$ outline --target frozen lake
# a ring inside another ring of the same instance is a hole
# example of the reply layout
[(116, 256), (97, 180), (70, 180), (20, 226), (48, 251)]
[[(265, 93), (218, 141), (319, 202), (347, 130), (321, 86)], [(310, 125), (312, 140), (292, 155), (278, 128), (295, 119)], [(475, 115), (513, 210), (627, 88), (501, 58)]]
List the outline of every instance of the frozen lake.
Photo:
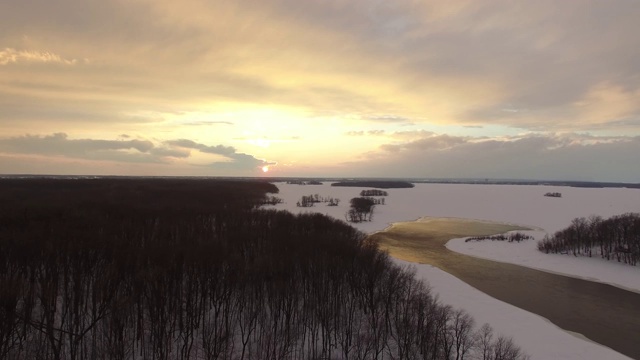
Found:
[[(369, 234), (384, 229), (392, 222), (409, 221), (425, 216), (466, 218), (502, 222), (536, 228), (536, 237), (567, 227), (573, 218), (594, 215), (607, 217), (627, 212), (640, 212), (640, 190), (632, 189), (608, 188), (601, 189), (546, 186), (441, 184), (417, 184), (414, 189), (387, 189), (386, 205), (376, 206), (373, 221), (354, 225)], [(601, 359), (626, 358), (619, 354), (561, 330), (554, 325), (537, 316), (490, 297), (436, 268), (426, 265), (417, 265), (418, 274), (426, 279), (445, 302), (467, 309), (480, 323), (489, 322), (499, 332), (510, 335), (532, 358)], [(640, 269), (633, 267), (604, 262), (599, 259), (575, 258), (559, 255), (546, 255), (536, 252), (533, 240), (520, 244), (491, 242), (466, 243), (454, 240), (449, 246), (453, 250), (490, 259), (514, 263), (548, 271), (592, 279), (626, 288), (640, 288), (634, 281), (640, 279)], [(352, 197), (357, 197), (363, 188), (330, 187), (328, 183), (321, 185), (295, 185), (276, 183), (285, 202), (274, 207), (299, 212), (312, 211), (343, 219)], [(338, 207), (330, 207), (320, 203), (311, 208), (297, 208), (296, 203), (302, 196), (311, 194), (342, 199)], [(546, 192), (561, 192), (562, 198), (543, 197)]]

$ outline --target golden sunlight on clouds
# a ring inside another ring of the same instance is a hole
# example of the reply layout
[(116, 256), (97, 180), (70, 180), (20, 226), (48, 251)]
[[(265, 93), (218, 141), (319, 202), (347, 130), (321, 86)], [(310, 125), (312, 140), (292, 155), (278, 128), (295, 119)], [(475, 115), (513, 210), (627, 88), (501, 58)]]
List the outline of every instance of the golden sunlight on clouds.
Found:
[(5, 48), (4, 50), (0, 50), (0, 65), (7, 65), (11, 63), (25, 62), (60, 63), (68, 65), (73, 65), (77, 63), (77, 59), (64, 59), (59, 55), (48, 52), (31, 51), (23, 50), (18, 50), (11, 48)]
[[(573, 2), (450, 1), (284, 0), (211, 1), (207, 0), (59, 1), (31, 0), (0, 2), (0, 152), (5, 160), (4, 172), (95, 171), (171, 174), (258, 176), (268, 169), (270, 176), (339, 175), (393, 174), (434, 175), (438, 164), (443, 175), (468, 174), (460, 162), (457, 168), (447, 166), (476, 152), (499, 153), (506, 145), (536, 153), (548, 148), (577, 150), (585, 160), (593, 149), (626, 159), (640, 133), (640, 47), (639, 28), (640, 6), (634, 2), (604, 3), (590, 0), (578, 10)], [(604, 141), (581, 139), (580, 146), (558, 140), (557, 134), (569, 132), (608, 139)], [(18, 165), (23, 156), (52, 157), (60, 166), (46, 166), (42, 160)], [(512, 177), (508, 166), (495, 166), (494, 176)], [(549, 160), (538, 168), (569, 171)], [(367, 163), (369, 159), (387, 159), (386, 165)]]
[(596, 124), (606, 123), (608, 121), (612, 121), (623, 120), (632, 117), (640, 111), (640, 89), (630, 91), (616, 84), (604, 83), (599, 83), (589, 90), (585, 97), (575, 104), (576, 110), (584, 121)]

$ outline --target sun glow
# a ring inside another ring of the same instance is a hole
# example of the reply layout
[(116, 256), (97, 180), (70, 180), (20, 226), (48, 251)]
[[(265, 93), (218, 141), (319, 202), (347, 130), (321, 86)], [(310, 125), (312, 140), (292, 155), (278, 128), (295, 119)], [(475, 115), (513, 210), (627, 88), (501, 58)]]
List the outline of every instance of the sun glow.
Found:
[(267, 173), (269, 171), (269, 167), (267, 166), (263, 166), (262, 169), (263, 173)]

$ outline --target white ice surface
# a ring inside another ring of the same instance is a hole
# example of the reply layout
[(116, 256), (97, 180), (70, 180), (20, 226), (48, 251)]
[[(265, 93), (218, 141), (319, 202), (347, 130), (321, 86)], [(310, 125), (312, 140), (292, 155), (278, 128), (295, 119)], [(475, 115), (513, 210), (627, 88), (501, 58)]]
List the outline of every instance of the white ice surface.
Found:
[(477, 326), (488, 322), (498, 334), (511, 337), (518, 346), (533, 359), (564, 359), (568, 360), (589, 359), (597, 360), (610, 359), (630, 359), (608, 348), (563, 330), (542, 317), (491, 297), (482, 292), (475, 289), (452, 275), (430, 265), (416, 264), (395, 260), (402, 265), (412, 265), (416, 268), (418, 277), (426, 280), (430, 285), (433, 292), (437, 293), (442, 302), (467, 311), (474, 317)]
[[(417, 184), (413, 189), (387, 189), (386, 204), (375, 206), (373, 221), (353, 225), (368, 234), (383, 229), (393, 222), (410, 221), (426, 216), (477, 219), (522, 225), (537, 229), (533, 233), (537, 239), (566, 227), (574, 218), (599, 215), (605, 218), (627, 212), (640, 212), (640, 189), (607, 188), (601, 189), (546, 186), (443, 184)], [(565, 332), (541, 317), (492, 298), (443, 271), (427, 265), (415, 265), (419, 276), (425, 277), (444, 302), (469, 311), (480, 324), (487, 322), (499, 333), (514, 337), (515, 342), (535, 359), (621, 359), (625, 357), (609, 349)], [(535, 249), (536, 241), (530, 240), (519, 244), (491, 241), (465, 243), (463, 239), (455, 239), (446, 244), (450, 249), (471, 255), (612, 284), (640, 292), (640, 268), (594, 258), (542, 254)], [(264, 207), (289, 210), (294, 213), (305, 212), (318, 212), (343, 220), (351, 198), (357, 197), (363, 188), (331, 187), (329, 183), (305, 186), (277, 183), (284, 204)], [(296, 203), (302, 196), (313, 194), (341, 199), (340, 205), (332, 208), (321, 202), (310, 208), (297, 208)], [(562, 198), (543, 197), (545, 192), (561, 192)]]
[(544, 237), (545, 232), (541, 231), (525, 232), (532, 235), (536, 240), (530, 240), (519, 243), (511, 243), (500, 241), (475, 241), (465, 242), (465, 238), (453, 239), (448, 242), (446, 246), (451, 250), (468, 255), (486, 259), (514, 264), (550, 272), (608, 284), (631, 291), (640, 293), (640, 267), (603, 259), (596, 255), (592, 258), (579, 256), (556, 254), (544, 254), (536, 249), (537, 241)]

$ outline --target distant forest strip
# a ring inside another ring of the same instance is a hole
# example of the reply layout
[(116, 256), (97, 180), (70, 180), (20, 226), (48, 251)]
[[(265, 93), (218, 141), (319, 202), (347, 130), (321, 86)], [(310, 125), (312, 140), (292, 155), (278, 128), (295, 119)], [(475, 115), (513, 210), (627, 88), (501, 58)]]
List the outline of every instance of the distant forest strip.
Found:
[(388, 196), (388, 193), (385, 191), (376, 189), (373, 189), (369, 190), (363, 190), (360, 192), (360, 196), (364, 197), (381, 196)]
[(606, 219), (594, 215), (588, 219), (583, 217), (574, 219), (569, 227), (557, 232), (551, 237), (546, 237), (538, 243), (538, 249), (546, 253), (560, 253), (586, 256), (591, 257), (597, 255), (608, 260), (614, 260), (636, 266), (640, 261), (640, 213), (627, 213)]
[(266, 182), (254, 181), (171, 178), (103, 178), (91, 179), (37, 178), (23, 179), (10, 178), (0, 179), (0, 210), (3, 216), (13, 212), (26, 211), (31, 214), (40, 211), (71, 211), (82, 208), (92, 211), (104, 212), (127, 208), (138, 211), (179, 211), (183, 209), (212, 212), (221, 211), (225, 209), (238, 210), (245, 210), (263, 202), (267, 193), (279, 193), (276, 185)]
[(332, 183), (331, 186), (342, 187), (365, 187), (382, 189), (397, 188), (413, 188), (414, 184), (409, 182), (401, 181), (343, 181), (341, 182)]
[(466, 184), (481, 185), (485, 184), (492, 185), (532, 185), (536, 186), (540, 185), (549, 186), (562, 186), (588, 188), (627, 188), (640, 189), (640, 183), (626, 183), (604, 182), (565, 181), (549, 180), (516, 180), (494, 179), (416, 179), (411, 181), (415, 183), (442, 184)]
[(278, 192), (276, 187), (268, 183), (196, 180), (41, 180), (12, 182), (0, 181), (0, 286), (0, 359), (351, 359), (525, 359), (519, 348), (508, 338), (494, 336), (489, 325), (476, 330), (473, 319), (465, 312), (441, 303), (411, 271), (398, 266), (365, 235), (343, 222), (318, 214), (293, 215), (283, 211), (255, 210), (269, 192)]

